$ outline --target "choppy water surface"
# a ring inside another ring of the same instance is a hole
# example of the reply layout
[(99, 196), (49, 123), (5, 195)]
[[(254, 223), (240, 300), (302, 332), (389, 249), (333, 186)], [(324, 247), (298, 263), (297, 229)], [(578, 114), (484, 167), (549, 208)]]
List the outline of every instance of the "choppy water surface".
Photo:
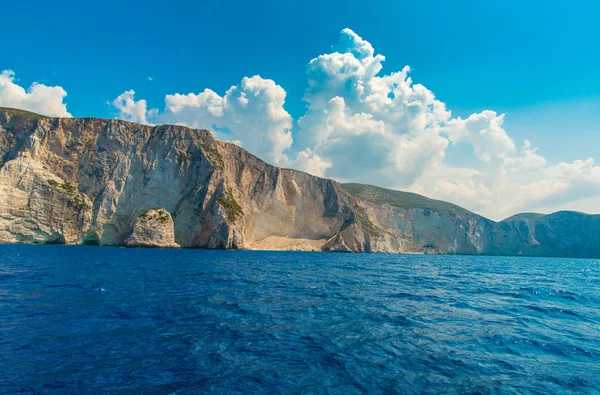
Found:
[(97, 392), (194, 393), (424, 393), (591, 393), (600, 389), (600, 263), (594, 260), (443, 256), (163, 250), (50, 246), (0, 246), (0, 392), (83, 393)]

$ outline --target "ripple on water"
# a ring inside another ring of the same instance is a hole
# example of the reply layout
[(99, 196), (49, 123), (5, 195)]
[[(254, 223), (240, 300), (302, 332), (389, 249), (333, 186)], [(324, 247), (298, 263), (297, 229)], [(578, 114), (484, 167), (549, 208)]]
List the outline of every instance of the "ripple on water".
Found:
[(484, 257), (208, 251), (196, 250), (163, 250), (46, 246), (0, 246), (0, 360), (5, 367), (0, 392), (51, 393), (137, 392), (176, 393), (259, 393), (272, 392), (343, 393), (591, 393), (600, 387), (600, 321), (600, 264), (594, 260)]

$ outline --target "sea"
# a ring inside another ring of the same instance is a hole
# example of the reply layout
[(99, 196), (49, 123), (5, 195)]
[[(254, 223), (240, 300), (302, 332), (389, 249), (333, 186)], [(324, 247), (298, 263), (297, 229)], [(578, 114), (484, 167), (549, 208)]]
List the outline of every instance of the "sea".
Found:
[(600, 260), (514, 257), (319, 253), (200, 250), (129, 249), (113, 247), (2, 245), (0, 249), (0, 393), (80, 394), (99, 393), (138, 394), (304, 394), (556, 394), (600, 393)]

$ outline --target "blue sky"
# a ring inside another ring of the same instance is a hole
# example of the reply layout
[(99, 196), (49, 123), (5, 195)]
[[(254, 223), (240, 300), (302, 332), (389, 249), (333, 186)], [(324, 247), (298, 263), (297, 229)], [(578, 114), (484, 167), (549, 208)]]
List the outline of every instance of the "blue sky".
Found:
[[(148, 108), (165, 108), (165, 95), (177, 93), (199, 93), (208, 87), (220, 95), (244, 78), (256, 75), (273, 81), (286, 91), (284, 108), (291, 117), (294, 148), (299, 140), (297, 122), (306, 113), (307, 65), (310, 60), (330, 52), (339, 39), (341, 29), (348, 28), (373, 45), (376, 54), (386, 55), (380, 75), (400, 70), (410, 64), (412, 80), (427, 87), (456, 116), (467, 118), (470, 114), (490, 110), (506, 114), (503, 126), (518, 148), (526, 138), (549, 163), (570, 162), (595, 157), (600, 137), (600, 54), (598, 50), (600, 3), (593, 1), (458, 1), (308, 1), (267, 1), (258, 3), (243, 1), (181, 2), (44, 2), (10, 2), (3, 5), (3, 30), (8, 37), (0, 54), (0, 70), (14, 70), (14, 82), (27, 89), (33, 82), (62, 87), (68, 94), (64, 100), (72, 116), (116, 117), (120, 113), (108, 103), (126, 90), (135, 89), (135, 100), (146, 99)], [(445, 164), (457, 167), (469, 166), (484, 172), (488, 171), (473, 154), (474, 146), (464, 139), (450, 144), (445, 153)], [(520, 208), (555, 209), (545, 204)], [(419, 192), (436, 192), (432, 190), (415, 188)]]

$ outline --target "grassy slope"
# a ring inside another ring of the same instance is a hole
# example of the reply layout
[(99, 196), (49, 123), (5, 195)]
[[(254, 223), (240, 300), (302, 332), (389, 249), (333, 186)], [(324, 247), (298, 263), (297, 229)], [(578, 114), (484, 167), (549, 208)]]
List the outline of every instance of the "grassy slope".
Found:
[(19, 115), (19, 116), (37, 119), (49, 118), (48, 117), (32, 112), (24, 110), (5, 107), (0, 107), (0, 112), (5, 112), (10, 113), (13, 115)]
[[(362, 199), (378, 204), (388, 204), (408, 209), (413, 208), (427, 208), (438, 211), (444, 210), (459, 213), (474, 213), (460, 206), (447, 202), (428, 198), (424, 196), (413, 193), (391, 190), (369, 185), (354, 183), (341, 184), (342, 188), (351, 194)], [(526, 219), (537, 220), (543, 217), (554, 218), (561, 216), (567, 216), (574, 218), (578, 216), (587, 217), (598, 217), (600, 220), (600, 215), (592, 215), (584, 213), (572, 211), (561, 211), (550, 214), (544, 214), (528, 212), (524, 213), (518, 213), (500, 222), (507, 222), (522, 219)]]
[(527, 219), (536, 220), (544, 216), (545, 216), (545, 214), (529, 212), (525, 212), (527, 213), (519, 213), (505, 219), (501, 222), (505, 222), (522, 219)]
[(457, 205), (443, 201), (431, 199), (418, 194), (387, 189), (369, 185), (354, 183), (345, 183), (340, 186), (349, 193), (364, 200), (379, 204), (384, 203), (408, 209), (415, 208), (427, 208), (438, 211), (449, 211), (459, 213), (473, 213), (470, 211)]

